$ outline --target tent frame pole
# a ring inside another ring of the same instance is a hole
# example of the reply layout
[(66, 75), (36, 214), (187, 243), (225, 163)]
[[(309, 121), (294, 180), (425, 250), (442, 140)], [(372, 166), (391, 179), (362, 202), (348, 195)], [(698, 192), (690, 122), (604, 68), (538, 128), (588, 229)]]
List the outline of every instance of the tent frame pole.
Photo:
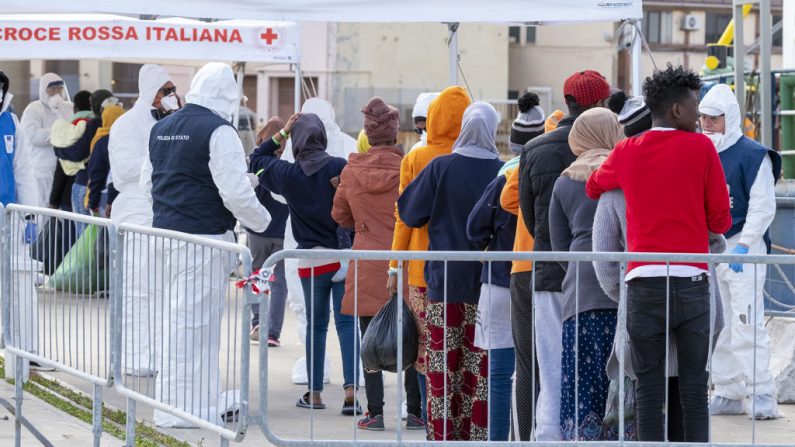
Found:
[(632, 97), (641, 97), (642, 95), (641, 67), (642, 49), (642, 41), (640, 33), (642, 23), (640, 20), (632, 21), (633, 25), (633, 38), (631, 48), (631, 81)]
[(301, 67), (300, 63), (294, 63), (294, 113), (299, 113), (301, 108), (301, 98), (302, 78), (302, 74)]
[(449, 71), (448, 80), (450, 86), (454, 86), (458, 85), (458, 63), (459, 59), (458, 48), (458, 34), (459, 22), (447, 23), (449, 33), (448, 48), (448, 54), (449, 58), (448, 67)]

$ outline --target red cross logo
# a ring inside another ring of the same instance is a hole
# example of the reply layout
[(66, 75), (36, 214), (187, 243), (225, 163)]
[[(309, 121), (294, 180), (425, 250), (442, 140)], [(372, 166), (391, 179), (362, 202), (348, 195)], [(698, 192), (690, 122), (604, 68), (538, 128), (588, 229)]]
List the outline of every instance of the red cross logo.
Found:
[(267, 28), (266, 32), (261, 34), (260, 37), (261, 39), (266, 41), (268, 45), (272, 45), (273, 41), (277, 39), (278, 39), (278, 34), (274, 33), (272, 28)]

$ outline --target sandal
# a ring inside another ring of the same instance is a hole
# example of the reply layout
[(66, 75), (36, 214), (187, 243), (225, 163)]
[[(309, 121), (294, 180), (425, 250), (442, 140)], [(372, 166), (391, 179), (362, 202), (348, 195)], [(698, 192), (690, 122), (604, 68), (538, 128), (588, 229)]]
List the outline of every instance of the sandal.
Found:
[(312, 409), (324, 409), (327, 407), (322, 403), (316, 404), (312, 402), (310, 392), (306, 392), (296, 403), (297, 408), (298, 407)]
[(353, 397), (346, 397), (341, 411), (342, 415), (352, 415), (350, 416), (358, 415), (362, 415), (363, 413), (362, 409), (357, 399), (355, 402)]

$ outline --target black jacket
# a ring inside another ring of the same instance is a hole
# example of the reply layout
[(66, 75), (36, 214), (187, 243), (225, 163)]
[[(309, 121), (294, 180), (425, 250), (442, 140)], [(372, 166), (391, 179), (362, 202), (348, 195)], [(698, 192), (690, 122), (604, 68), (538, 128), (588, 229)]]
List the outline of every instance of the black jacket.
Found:
[[(534, 239), (534, 251), (551, 251), (549, 228), (549, 207), (555, 182), (560, 175), (576, 158), (572, 152), (568, 143), (568, 137), (576, 116), (566, 116), (559, 123), (557, 129), (534, 139), (525, 144), (520, 158), (519, 197), (524, 222)], [(561, 292), (565, 272), (559, 262), (540, 262), (534, 264), (534, 272), (536, 276), (535, 291)]]

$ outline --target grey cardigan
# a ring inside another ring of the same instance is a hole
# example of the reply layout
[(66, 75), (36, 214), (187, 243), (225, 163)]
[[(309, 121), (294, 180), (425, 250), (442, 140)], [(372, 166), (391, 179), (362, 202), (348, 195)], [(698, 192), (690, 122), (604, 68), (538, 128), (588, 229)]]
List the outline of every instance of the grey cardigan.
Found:
[[(585, 182), (574, 180), (567, 176), (560, 176), (555, 183), (549, 209), (549, 223), (551, 247), (553, 251), (570, 252), (592, 252), (592, 228), (598, 202), (589, 198), (585, 191)], [(589, 262), (569, 262), (562, 265), (566, 272), (562, 285), (563, 300), (562, 307), (562, 322), (572, 318), (577, 314), (594, 310), (617, 309), (617, 302), (610, 299), (600, 286), (595, 273), (593, 264)]]
[[(602, 195), (598, 202), (593, 225), (593, 252), (624, 252), (626, 248), (626, 204), (623, 191), (613, 190)], [(611, 262), (593, 262), (595, 273), (601, 287), (610, 298), (619, 304), (619, 318), (626, 314), (626, 296), (620, 296), (622, 278), (620, 272), (620, 264)], [(612, 355), (607, 364), (607, 374), (612, 379), (618, 378), (619, 366), (618, 356), (623, 352), (625, 360), (625, 373), (635, 379), (631, 364), (626, 327), (622, 333), (617, 332)], [(717, 338), (724, 325), (723, 308), (714, 270), (710, 265), (711, 282), (710, 280), (711, 300), (710, 324), (713, 337), (712, 349)], [(678, 370), (675, 339), (669, 339), (669, 360), (668, 377), (678, 376)], [(710, 253), (724, 253), (726, 246), (726, 240), (722, 235), (709, 233)]]

